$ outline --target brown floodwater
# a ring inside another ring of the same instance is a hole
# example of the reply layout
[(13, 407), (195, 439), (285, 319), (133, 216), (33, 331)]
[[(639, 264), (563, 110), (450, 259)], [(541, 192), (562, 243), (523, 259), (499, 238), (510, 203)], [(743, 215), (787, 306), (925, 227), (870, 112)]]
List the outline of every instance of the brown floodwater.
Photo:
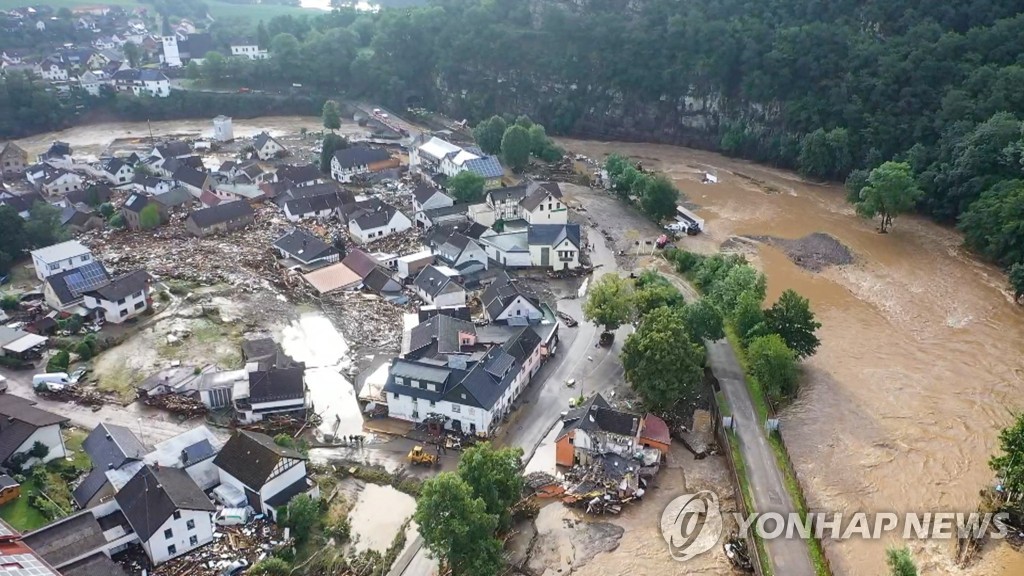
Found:
[[(750, 258), (767, 276), (769, 301), (789, 287), (808, 297), (821, 324), (819, 352), (806, 363), (806, 380), (798, 401), (783, 412), (783, 434), (812, 509), (842, 511), (973, 510), (979, 490), (994, 480), (986, 462), (996, 448), (996, 435), (1024, 405), (1020, 392), (1024, 381), (1024, 308), (1012, 304), (1004, 274), (963, 251), (959, 234), (918, 217), (900, 216), (891, 234), (877, 234), (874, 223), (856, 217), (839, 186), (809, 184), (793, 174), (704, 152), (670, 146), (565, 140), (564, 147), (599, 160), (612, 151), (644, 160), (646, 166), (667, 172), (707, 221), (707, 235), (682, 241), (708, 252), (734, 235), (768, 235), (795, 239), (814, 232), (827, 232), (850, 248), (856, 263), (812, 274), (796, 266), (778, 249), (755, 245)], [(963, 572), (952, 567), (947, 543), (911, 542), (923, 574), (958, 573), (1001, 576), (1024, 575), (1024, 556), (1001, 544), (988, 545), (980, 561)], [(826, 542), (828, 556), (836, 574), (873, 576), (884, 572), (884, 548), (897, 542)], [(700, 184), (705, 170), (717, 175), (719, 184)]]

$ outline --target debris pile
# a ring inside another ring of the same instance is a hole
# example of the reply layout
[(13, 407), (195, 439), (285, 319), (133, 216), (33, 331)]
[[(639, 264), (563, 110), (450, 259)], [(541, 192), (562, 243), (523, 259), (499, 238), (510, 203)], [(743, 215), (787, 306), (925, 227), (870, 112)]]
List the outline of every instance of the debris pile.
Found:
[(849, 248), (829, 234), (817, 232), (795, 239), (788, 239), (771, 236), (753, 236), (747, 237), (782, 249), (793, 262), (800, 267), (813, 272), (819, 272), (830, 266), (839, 266), (853, 263), (854, 257)]
[(340, 292), (324, 296), (321, 302), (325, 314), (345, 336), (347, 341), (354, 347), (379, 350), (380, 352), (400, 350), (402, 337), (402, 314), (416, 311), (411, 305), (400, 306), (375, 295), (349, 292)]
[(163, 409), (175, 414), (180, 415), (187, 419), (206, 414), (209, 410), (202, 402), (190, 395), (176, 394), (164, 394), (155, 396), (148, 396), (142, 401), (147, 405)]
[[(250, 566), (288, 544), (279, 531), (278, 527), (268, 520), (261, 518), (243, 526), (219, 527), (214, 531), (214, 541), (208, 545), (149, 570), (150, 576), (218, 576), (231, 566)], [(139, 574), (144, 567), (129, 566), (133, 573)]]
[(560, 500), (568, 506), (584, 508), (588, 514), (620, 514), (623, 505), (643, 498), (649, 480), (655, 476), (659, 469), (660, 452), (655, 449), (651, 452), (641, 451), (632, 460), (613, 453), (595, 456), (586, 463), (577, 465), (567, 472), (562, 484), (565, 491)]

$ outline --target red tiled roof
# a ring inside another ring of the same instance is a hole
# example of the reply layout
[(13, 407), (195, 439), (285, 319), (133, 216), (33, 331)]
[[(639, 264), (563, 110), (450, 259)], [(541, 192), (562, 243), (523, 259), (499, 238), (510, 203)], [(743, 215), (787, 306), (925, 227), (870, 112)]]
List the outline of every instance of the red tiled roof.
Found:
[(668, 425), (660, 418), (651, 414), (647, 414), (644, 419), (644, 426), (641, 434), (641, 438), (648, 439), (665, 444), (671, 444), (671, 436)]

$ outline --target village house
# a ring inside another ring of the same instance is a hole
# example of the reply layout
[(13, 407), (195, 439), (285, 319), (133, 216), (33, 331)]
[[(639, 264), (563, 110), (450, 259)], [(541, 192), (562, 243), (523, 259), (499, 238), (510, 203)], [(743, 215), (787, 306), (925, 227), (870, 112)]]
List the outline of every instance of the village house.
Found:
[(145, 312), (150, 306), (149, 292), (150, 276), (145, 270), (138, 270), (113, 279), (105, 285), (84, 293), (84, 306), (100, 313), (106, 322), (120, 324)]
[(250, 41), (232, 42), (230, 46), (231, 55), (248, 58), (250, 60), (263, 60), (270, 57), (268, 50), (260, 48), (256, 42)]
[(39, 192), (33, 191), (21, 194), (14, 194), (7, 191), (0, 186), (0, 205), (5, 205), (9, 206), (17, 212), (23, 219), (27, 220), (30, 216), (30, 209), (37, 203), (46, 203), (46, 201)]
[(513, 281), (506, 272), (501, 272), (487, 288), (480, 297), (487, 319), (495, 323), (501, 322), (513, 325), (519, 325), (538, 322), (542, 319), (544, 314), (539, 301), (521, 282)]
[(528, 185), (519, 185), (517, 186), (505, 187), (493, 189), (488, 191), (485, 197), (486, 203), (494, 213), (494, 218), (498, 220), (508, 221), (522, 219), (522, 215), (520, 203), (526, 198)]
[(112, 185), (117, 186), (124, 184), (130, 183), (134, 177), (134, 168), (119, 158), (109, 158), (102, 163), (102, 168), (104, 176)]
[(171, 190), (174, 186), (174, 182), (170, 180), (158, 178), (151, 176), (140, 174), (135, 174), (132, 181), (132, 188), (137, 191), (153, 196), (165, 193)]
[(93, 261), (91, 251), (79, 242), (74, 240), (67, 241), (32, 251), (31, 255), (38, 280), (44, 280), (48, 277), (62, 272), (75, 269)]
[(133, 462), (141, 462), (146, 450), (142, 443), (129, 428), (111, 424), (101, 423), (91, 431), (82, 444), (82, 448), (92, 461), (92, 467), (89, 473), (73, 491), (72, 496), (80, 508), (85, 509), (113, 497), (116, 491), (107, 476), (108, 471), (117, 470)]
[(384, 389), (390, 417), (419, 423), (428, 418), (439, 418), (446, 428), (473, 434), (490, 434), (504, 415), (510, 412), (513, 405), (541, 364), (541, 338), (530, 328), (524, 327), (511, 334), (503, 344), (491, 346), (484, 355), (463, 353), (463, 349), (471, 353), (478, 344), (473, 324), (443, 315), (438, 315), (430, 319), (431, 326), (439, 327), (437, 331), (427, 330), (420, 336), (412, 335), (413, 348), (421, 344), (429, 347), (437, 346), (436, 354), (447, 352), (447, 361), (442, 363), (432, 359), (415, 359), (397, 358), (393, 360)]
[(308, 494), (314, 498), (319, 498), (319, 489), (308, 475), (306, 467), (306, 457), (291, 449), (278, 446), (271, 437), (260, 433), (238, 429), (216, 456), (214, 464), (219, 470), (221, 487), (217, 489), (221, 495), (232, 491), (242, 502), (254, 508), (257, 512), (266, 514), (276, 520), (277, 509), (286, 505), (294, 497), (300, 494)]
[(358, 290), (362, 285), (363, 279), (355, 272), (346, 266), (342, 261), (317, 269), (302, 276), (319, 294), (326, 294), (342, 290)]
[(261, 160), (265, 161), (285, 155), (287, 151), (283, 145), (264, 131), (254, 137), (253, 148), (257, 157)]
[(225, 443), (205, 426), (201, 425), (154, 445), (153, 451), (146, 454), (143, 459), (145, 463), (153, 466), (178, 468), (184, 470), (202, 491), (207, 491), (219, 484), (219, 472), (212, 461)]
[(50, 196), (56, 196), (83, 189), (83, 179), (78, 175), (63, 169), (47, 166), (43, 177), (39, 182), (39, 186), (42, 192)]
[(0, 146), (0, 168), (2, 168), (2, 175), (5, 177), (10, 177), (22, 174), (28, 165), (28, 155), (26, 151), (13, 142), (9, 142)]
[(342, 221), (347, 223), (349, 231), (353, 238), (361, 244), (393, 234), (403, 232), (412, 227), (412, 222), (408, 217), (396, 208), (375, 198), (345, 205), (340, 208)]
[(314, 196), (301, 197), (285, 201), (283, 205), (285, 218), (293, 223), (306, 218), (327, 219), (332, 218), (336, 215), (343, 200), (336, 194), (322, 194)]
[(187, 166), (181, 166), (173, 172), (173, 180), (187, 189), (195, 198), (199, 199), (203, 193), (210, 190), (214, 182), (208, 173), (191, 168)]
[(150, 560), (155, 566), (196, 549), (213, 541), (213, 513), (216, 509), (209, 499), (184, 470), (178, 468), (145, 465), (115, 496), (116, 503), (133, 530)]
[(232, 118), (224, 115), (219, 115), (213, 119), (213, 139), (217, 142), (230, 142), (234, 140), (233, 127), (233, 123)]
[(73, 150), (69, 143), (58, 141), (54, 141), (46, 151), (37, 156), (37, 162), (70, 169), (72, 165), (72, 156)]
[(437, 256), (441, 261), (465, 275), (471, 274), (488, 268), (489, 259), (486, 251), (480, 243), (461, 233), (456, 232), (445, 238), (437, 245), (436, 252)]
[(111, 82), (101, 70), (92, 71), (88, 70), (79, 75), (78, 79), (80, 88), (90, 95), (96, 97), (100, 95), (101, 86), (111, 85)]
[(396, 277), (403, 282), (411, 282), (416, 275), (427, 266), (433, 264), (435, 260), (435, 256), (431, 250), (424, 250), (419, 252), (398, 257), (395, 262), (396, 264)]
[(399, 166), (400, 162), (391, 156), (386, 149), (369, 147), (364, 145), (358, 145), (336, 151), (331, 161), (331, 174), (334, 179), (340, 182), (350, 182), (352, 178), (359, 175), (378, 172)]
[(126, 200), (121, 209), (121, 214), (127, 228), (134, 230), (138, 230), (142, 228), (141, 223), (141, 214), (143, 210), (151, 204), (155, 206), (159, 216), (159, 220), (158, 224), (166, 224), (169, 220), (169, 213), (167, 208), (158, 203), (151, 197), (139, 192), (132, 192)]
[(187, 142), (179, 140), (169, 141), (157, 146), (150, 152), (150, 156), (155, 156), (167, 160), (174, 158), (185, 158), (191, 156), (193, 152), (192, 146)]
[(455, 202), (452, 198), (441, 191), (427, 184), (419, 184), (413, 191), (413, 209), (416, 225), (422, 228), (428, 228), (433, 224), (423, 214), (424, 211), (442, 208), (448, 208), (454, 206)]
[(0, 325), (0, 356), (4, 356), (12, 358), (22, 358), (31, 357), (43, 345), (49, 340), (44, 336), (39, 335)]
[(35, 65), (33, 70), (36, 75), (49, 82), (66, 82), (68, 79), (68, 69), (64, 64), (57, 60), (50, 57)]
[(437, 137), (432, 137), (425, 142), (412, 148), (410, 152), (410, 168), (430, 174), (442, 174), (449, 178), (456, 176), (460, 172), (469, 171), (484, 178), (486, 189), (500, 186), (505, 172), (496, 156), (485, 155), (479, 148), (471, 147), (463, 148)]
[(417, 224), (425, 229), (429, 229), (438, 226), (444, 226), (455, 225), (467, 221), (467, 206), (462, 204), (445, 207), (428, 209), (416, 214)]
[(479, 243), (485, 250), (489, 258), (508, 268), (531, 267), (533, 263), (529, 243), (528, 230), (519, 230), (507, 231), (499, 233), (490, 229), (479, 237)]
[(126, 68), (116, 71), (111, 78), (115, 90), (122, 92), (131, 92), (134, 96), (146, 95), (154, 97), (166, 97), (170, 95), (170, 80), (159, 70)]
[(168, 192), (155, 195), (149, 198), (160, 206), (161, 211), (169, 211), (174, 208), (183, 208), (188, 209), (191, 205), (193, 201), (193, 196), (185, 187), (180, 186), (171, 188)]
[(83, 203), (70, 204), (62, 209), (60, 220), (61, 226), (65, 228), (69, 233), (74, 234), (86, 231), (102, 228), (105, 224), (104, 218), (91, 207)]
[(310, 409), (308, 390), (305, 384), (303, 366), (253, 371), (248, 374), (248, 390), (236, 393), (234, 400), (235, 410), (242, 422), (257, 422), (270, 415), (281, 414), (300, 414), (304, 419), (307, 409)]
[(654, 455), (664, 458), (670, 448), (671, 438), (667, 424), (661, 419), (651, 414), (644, 416), (613, 409), (601, 394), (595, 394), (586, 401), (564, 414), (562, 418), (562, 427), (556, 439), (556, 463), (561, 466), (570, 467), (576, 464), (588, 465), (595, 458), (611, 455), (629, 458), (642, 449), (655, 449)]
[(46, 278), (43, 291), (45, 301), (51, 309), (87, 316), (91, 310), (79, 305), (83, 303), (85, 293), (109, 282), (110, 276), (103, 264), (97, 261), (92, 261), (74, 269), (57, 273)]
[(217, 233), (234, 231), (253, 223), (255, 218), (255, 213), (249, 202), (239, 201), (224, 203), (214, 207), (206, 208), (192, 212), (186, 220), (185, 225), (186, 229), (195, 236), (202, 237)]
[(413, 284), (413, 290), (425, 303), (439, 307), (463, 306), (466, 302), (466, 291), (462, 284), (458, 281), (459, 275), (457, 271), (451, 268), (440, 266), (428, 265), (418, 274)]
[(285, 165), (278, 167), (275, 175), (276, 181), (280, 182), (285, 181), (289, 181), (295, 187), (300, 188), (325, 183), (327, 180), (326, 175), (322, 173), (316, 165), (312, 164), (305, 165)]
[[(65, 576), (127, 576), (123, 569), (110, 559), (110, 555), (123, 551), (133, 542), (139, 542), (136, 535), (115, 501), (112, 500), (56, 520), (21, 537), (21, 544), (33, 550), (47, 567), (52, 567), (54, 571), (40, 570), (43, 565), (32, 566), (31, 576), (45, 576), (61, 574)], [(0, 565), (9, 566), (9, 562), (4, 562), (0, 558)]]
[(577, 269), (580, 265), (579, 259), (581, 248), (581, 233), (579, 224), (543, 224), (530, 226), (527, 233), (532, 265), (557, 270)]
[[(66, 450), (60, 430), (61, 424), (68, 422), (68, 418), (37, 408), (34, 401), (6, 393), (0, 395), (0, 461), (0, 465), (6, 465), (15, 454), (23, 454), (27, 457), (24, 464), (26, 468), (36, 462), (47, 462), (65, 457)], [(37, 442), (46, 447), (46, 454), (40, 457), (28, 456)]]
[(319, 238), (300, 228), (296, 228), (276, 240), (273, 245), (280, 255), (282, 265), (290, 269), (298, 269), (307, 272), (321, 268), (330, 264), (340, 262), (340, 253), (337, 248), (328, 244)]
[(543, 224), (567, 224), (568, 210), (562, 202), (562, 193), (559, 185), (554, 182), (548, 183), (536, 184), (529, 186), (527, 196), (520, 201), (520, 217), (532, 225)]

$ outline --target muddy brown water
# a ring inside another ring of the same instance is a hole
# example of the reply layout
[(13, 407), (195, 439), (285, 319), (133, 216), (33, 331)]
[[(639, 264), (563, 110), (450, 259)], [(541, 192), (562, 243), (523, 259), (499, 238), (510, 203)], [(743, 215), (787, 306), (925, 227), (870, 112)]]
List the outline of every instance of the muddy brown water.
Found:
[[(978, 490), (994, 480), (986, 462), (995, 449), (998, 430), (1012, 420), (1012, 412), (1024, 408), (1020, 392), (1024, 379), (1024, 309), (1011, 303), (1004, 275), (963, 251), (959, 234), (917, 217), (899, 217), (891, 234), (877, 234), (874, 223), (857, 218), (840, 187), (808, 184), (794, 175), (705, 152), (667, 146), (565, 140), (564, 147), (599, 160), (613, 151), (645, 160), (645, 165), (670, 174), (707, 222), (708, 234), (682, 241), (706, 252), (735, 235), (795, 238), (816, 232), (828, 232), (852, 250), (856, 263), (813, 273), (798, 268), (779, 249), (756, 245), (751, 259), (767, 274), (769, 301), (789, 287), (808, 297), (821, 323), (822, 346), (806, 367), (806, 385), (798, 401), (783, 413), (784, 435), (812, 509), (847, 511), (973, 510), (976, 505)], [(946, 543), (910, 543), (924, 574), (962, 573), (1007, 576), (1024, 574), (1024, 556), (1000, 544), (990, 544), (979, 562), (963, 572), (951, 566)], [(836, 574), (873, 575), (884, 572), (884, 547), (897, 542), (827, 542), (828, 555)], [(718, 175), (719, 184), (700, 184), (705, 170)]]

